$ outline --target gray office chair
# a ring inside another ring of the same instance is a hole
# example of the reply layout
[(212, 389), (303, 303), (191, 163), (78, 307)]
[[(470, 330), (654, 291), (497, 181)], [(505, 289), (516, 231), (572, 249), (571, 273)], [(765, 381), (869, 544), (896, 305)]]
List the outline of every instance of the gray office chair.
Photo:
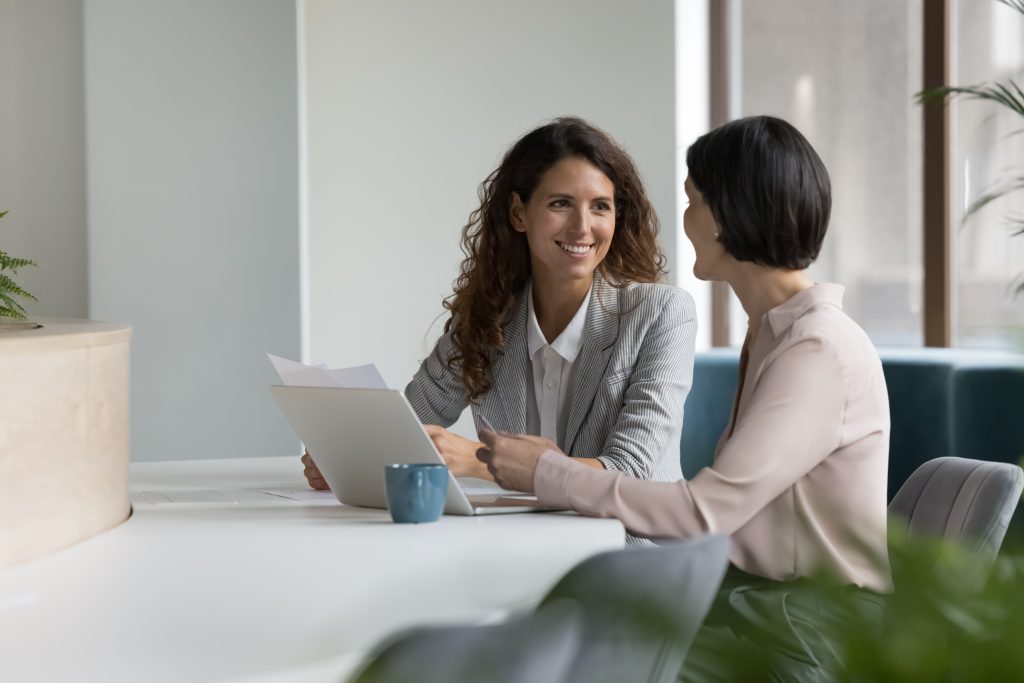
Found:
[(497, 625), (477, 626), (432, 627), (410, 630), (385, 643), (372, 657), (368, 665), (352, 679), (354, 683), (562, 683), (576, 655), (582, 631), (581, 611), (577, 605), (568, 601), (557, 601), (532, 614)]
[(956, 540), (992, 561), (997, 554), (1024, 487), (1024, 471), (1016, 465), (952, 457), (943, 457), (928, 461), (916, 469), (895, 495), (889, 506), (891, 524), (901, 524), (910, 537), (929, 537)]
[(690, 541), (668, 544), (655, 548), (634, 548), (597, 555), (582, 562), (561, 579), (542, 602), (542, 607), (566, 599), (576, 601), (583, 609), (583, 632), (580, 647), (566, 681), (570, 683), (630, 682), (647, 683), (675, 681), (687, 652), (714, 599), (728, 565), (729, 539), (722, 535), (708, 535)]

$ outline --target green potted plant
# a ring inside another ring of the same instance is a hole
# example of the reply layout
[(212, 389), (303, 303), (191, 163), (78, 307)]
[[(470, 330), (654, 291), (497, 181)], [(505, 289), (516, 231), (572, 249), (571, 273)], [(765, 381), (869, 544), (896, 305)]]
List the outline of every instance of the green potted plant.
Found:
[[(17, 329), (39, 327), (37, 323), (27, 321), (27, 313), (21, 301), (26, 300), (37, 301), (36, 297), (22, 287), (16, 280), (19, 270), (23, 268), (37, 265), (33, 260), (14, 257), (0, 249), (0, 329)], [(9, 212), (0, 210), (0, 219)]]

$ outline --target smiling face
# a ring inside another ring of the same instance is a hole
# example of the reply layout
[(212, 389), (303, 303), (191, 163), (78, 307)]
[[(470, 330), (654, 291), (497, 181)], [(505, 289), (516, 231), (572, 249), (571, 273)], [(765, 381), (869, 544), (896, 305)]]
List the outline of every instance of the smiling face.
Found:
[(614, 184), (603, 172), (587, 160), (577, 157), (569, 157), (559, 161), (546, 171), (525, 205), (517, 194), (512, 194), (510, 211), (513, 228), (527, 236), (534, 278), (553, 283), (577, 283), (589, 286), (595, 270), (608, 253), (615, 230)]
[(695, 252), (694, 275), (700, 280), (720, 280), (725, 279), (724, 267), (729, 260), (728, 255), (716, 236), (719, 228), (709, 207), (688, 176), (683, 186), (689, 203), (684, 212), (684, 232), (693, 245)]

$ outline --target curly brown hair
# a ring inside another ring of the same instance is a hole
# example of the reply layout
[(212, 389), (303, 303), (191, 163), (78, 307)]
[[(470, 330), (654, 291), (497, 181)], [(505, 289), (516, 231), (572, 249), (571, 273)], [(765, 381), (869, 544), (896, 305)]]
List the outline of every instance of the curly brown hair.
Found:
[(447, 362), (461, 377), (470, 401), (474, 402), (492, 386), (489, 373), (493, 352), (505, 345), (505, 328), (517, 302), (516, 298), (531, 276), (531, 260), (526, 236), (513, 229), (510, 217), (510, 202), (513, 192), (526, 204), (545, 172), (562, 159), (573, 157), (583, 158), (601, 170), (614, 185), (616, 213), (615, 228), (609, 251), (597, 269), (613, 287), (623, 287), (632, 282), (658, 282), (662, 277), (666, 260), (658, 242), (659, 223), (631, 156), (603, 131), (576, 117), (561, 117), (530, 132), (509, 148), (498, 168), (481, 183), (479, 190), (480, 207), (472, 212), (462, 231), (461, 245), (465, 256), (452, 294), (442, 304), (451, 314), (443, 329), (450, 333), (454, 352)]

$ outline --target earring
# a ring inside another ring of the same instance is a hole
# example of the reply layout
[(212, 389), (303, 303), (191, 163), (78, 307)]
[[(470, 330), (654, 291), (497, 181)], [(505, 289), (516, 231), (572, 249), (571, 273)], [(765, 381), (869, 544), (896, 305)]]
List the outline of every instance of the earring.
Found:
[(716, 230), (713, 236), (716, 241), (720, 241), (720, 232)]

